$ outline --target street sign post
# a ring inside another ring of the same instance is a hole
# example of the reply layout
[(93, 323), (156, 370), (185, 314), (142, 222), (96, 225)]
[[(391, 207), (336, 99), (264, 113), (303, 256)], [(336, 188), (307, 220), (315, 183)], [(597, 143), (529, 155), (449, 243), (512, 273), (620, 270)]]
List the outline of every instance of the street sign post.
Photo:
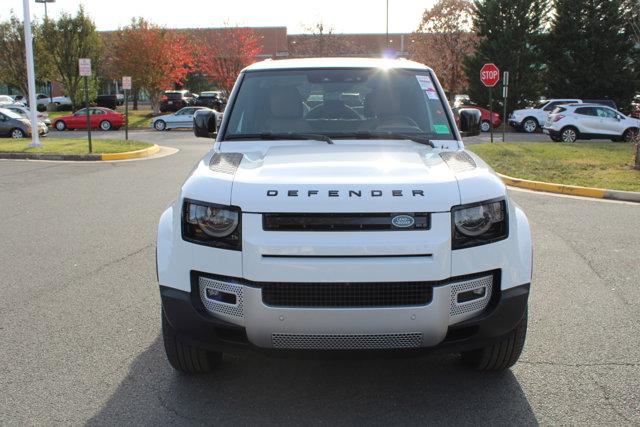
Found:
[(86, 121), (88, 136), (88, 141), (89, 153), (92, 153), (92, 142), (91, 135), (90, 116), (88, 94), (88, 77), (91, 76), (91, 60), (88, 58), (79, 58), (79, 75), (84, 77), (85, 106), (86, 117)]
[(502, 130), (503, 136), (502, 138), (503, 142), (506, 142), (505, 137), (506, 139), (506, 130), (505, 132), (507, 118), (506, 113), (507, 115), (507, 103), (508, 93), (509, 75), (509, 71), (504, 71), (503, 74), (503, 112), (502, 125), (503, 129)]
[(131, 76), (122, 76), (122, 87), (124, 91), (125, 111), (125, 140), (128, 140), (128, 91), (130, 91), (132, 87)]
[(492, 144), (494, 142), (493, 137), (493, 123), (492, 98), (492, 89), (498, 82), (500, 78), (500, 73), (498, 67), (492, 63), (488, 63), (483, 65), (480, 71), (480, 79), (483, 84), (488, 87), (489, 93), (489, 112), (490, 110), (489, 119), (490, 123), (489, 127), (490, 131), (490, 138)]

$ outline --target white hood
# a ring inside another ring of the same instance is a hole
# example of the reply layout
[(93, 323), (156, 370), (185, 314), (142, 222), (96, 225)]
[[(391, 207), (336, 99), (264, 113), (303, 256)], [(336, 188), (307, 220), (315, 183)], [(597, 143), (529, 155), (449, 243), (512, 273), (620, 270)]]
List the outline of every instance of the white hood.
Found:
[(271, 146), (264, 152), (245, 153), (235, 173), (232, 186), (231, 203), (246, 212), (395, 212), (448, 211), (452, 206), (461, 203), (455, 174), (441, 158), (438, 151), (412, 143), (385, 145), (382, 140), (372, 144), (362, 145), (339, 143), (333, 145), (301, 146)]

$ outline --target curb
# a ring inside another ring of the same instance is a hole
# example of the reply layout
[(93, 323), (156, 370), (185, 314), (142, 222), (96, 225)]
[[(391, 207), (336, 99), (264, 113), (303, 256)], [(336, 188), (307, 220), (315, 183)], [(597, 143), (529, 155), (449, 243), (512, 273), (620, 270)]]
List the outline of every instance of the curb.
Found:
[(154, 144), (153, 146), (143, 149), (134, 151), (119, 153), (97, 154), (87, 154), (83, 155), (67, 154), (51, 154), (29, 153), (0, 153), (0, 159), (40, 160), (76, 161), (98, 161), (121, 160), (140, 158), (150, 156), (159, 152), (159, 146)]
[(625, 201), (640, 203), (640, 192), (636, 192), (585, 187), (544, 182), (521, 179), (508, 176), (497, 173), (504, 183), (510, 186), (532, 190), (539, 191), (584, 197)]

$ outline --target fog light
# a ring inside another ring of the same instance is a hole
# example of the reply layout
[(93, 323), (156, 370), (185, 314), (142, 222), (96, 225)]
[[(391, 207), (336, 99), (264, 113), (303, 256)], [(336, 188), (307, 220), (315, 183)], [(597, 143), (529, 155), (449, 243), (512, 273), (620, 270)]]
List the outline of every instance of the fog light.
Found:
[(461, 292), (457, 295), (457, 303), (463, 303), (482, 298), (486, 295), (486, 287), (481, 287), (469, 291)]
[(234, 305), (238, 302), (235, 294), (221, 291), (215, 289), (207, 288), (206, 291), (206, 297), (211, 300), (215, 301)]

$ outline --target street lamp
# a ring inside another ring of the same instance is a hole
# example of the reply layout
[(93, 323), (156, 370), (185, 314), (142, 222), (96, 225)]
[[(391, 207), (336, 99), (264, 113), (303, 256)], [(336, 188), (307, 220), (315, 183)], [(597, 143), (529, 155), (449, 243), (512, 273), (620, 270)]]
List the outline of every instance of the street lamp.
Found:
[(39, 137), (39, 131), (37, 117), (37, 109), (35, 89), (35, 79), (33, 55), (33, 51), (31, 25), (31, 21), (29, 0), (23, 0), (23, 10), (24, 34), (26, 55), (26, 59), (28, 83), (28, 95), (30, 110), (31, 127), (32, 141), (31, 146), (36, 147), (40, 146)]
[(35, 0), (35, 3), (42, 3), (44, 4), (45, 12), (45, 20), (47, 20), (47, 3), (53, 3), (56, 1), (54, 0)]

